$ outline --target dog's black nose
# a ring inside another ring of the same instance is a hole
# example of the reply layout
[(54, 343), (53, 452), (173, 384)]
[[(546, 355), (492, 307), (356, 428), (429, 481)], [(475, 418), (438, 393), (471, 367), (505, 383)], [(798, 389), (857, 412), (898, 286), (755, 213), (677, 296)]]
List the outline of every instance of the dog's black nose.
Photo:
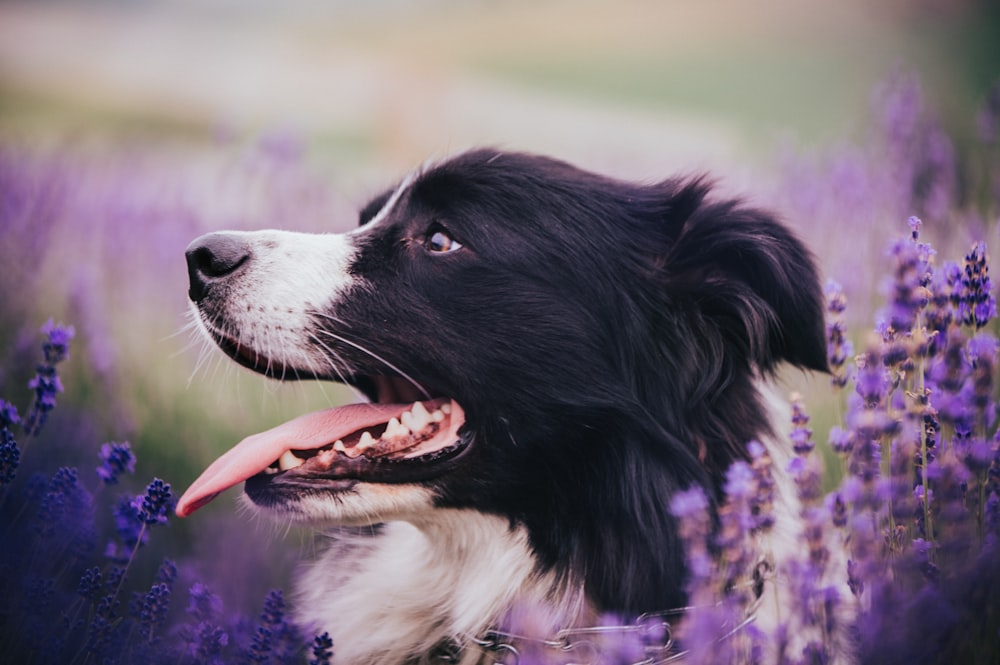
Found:
[(232, 233), (218, 232), (199, 237), (188, 246), (185, 252), (189, 276), (189, 298), (194, 302), (200, 302), (208, 292), (210, 285), (231, 275), (247, 263), (251, 255), (250, 248), (241, 235)]

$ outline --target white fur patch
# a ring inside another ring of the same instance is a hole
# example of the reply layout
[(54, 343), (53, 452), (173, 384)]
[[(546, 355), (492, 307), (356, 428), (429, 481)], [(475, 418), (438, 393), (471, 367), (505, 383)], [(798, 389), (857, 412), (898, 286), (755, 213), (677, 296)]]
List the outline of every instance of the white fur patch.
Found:
[[(298, 619), (332, 635), (338, 664), (363, 665), (398, 663), (423, 655), (445, 639), (465, 643), (506, 618), (511, 607), (545, 608), (552, 627), (579, 614), (582, 607), (582, 590), (561, 588), (552, 575), (539, 575), (525, 530), (502, 518), (469, 510), (440, 509), (410, 522), (391, 522), (374, 535), (339, 533), (328, 551), (299, 578)], [(474, 646), (462, 659), (477, 658)]]
[(407, 176), (396, 189), (378, 212), (366, 223), (350, 232), (355, 234), (362, 233), (377, 225), (387, 218), (403, 195), (409, 188), (422, 171), (415, 171)]
[(227, 280), (223, 310), (208, 314), (201, 308), (195, 307), (202, 323), (207, 329), (232, 341), (242, 348), (256, 352), (276, 365), (319, 373), (331, 374), (331, 359), (309, 339), (310, 316), (342, 296), (353, 284), (348, 269), (356, 250), (346, 234), (313, 234), (268, 230), (264, 231), (231, 233), (241, 238), (251, 253), (251, 260), (244, 270)]

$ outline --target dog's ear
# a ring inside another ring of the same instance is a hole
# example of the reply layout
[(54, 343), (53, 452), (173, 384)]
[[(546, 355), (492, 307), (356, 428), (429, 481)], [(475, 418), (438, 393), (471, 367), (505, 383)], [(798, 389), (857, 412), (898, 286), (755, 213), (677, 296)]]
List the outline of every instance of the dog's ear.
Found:
[(702, 178), (685, 183), (669, 182), (660, 186), (669, 190), (668, 202), (660, 217), (660, 233), (666, 235), (666, 252), (657, 256), (658, 272), (674, 302), (689, 302), (721, 334), (745, 350), (748, 359), (763, 371), (771, 371), (781, 359), (802, 367), (823, 371), (828, 370), (823, 317), (823, 296), (813, 256), (791, 231), (764, 211), (742, 206), (738, 201), (705, 201), (710, 187)]

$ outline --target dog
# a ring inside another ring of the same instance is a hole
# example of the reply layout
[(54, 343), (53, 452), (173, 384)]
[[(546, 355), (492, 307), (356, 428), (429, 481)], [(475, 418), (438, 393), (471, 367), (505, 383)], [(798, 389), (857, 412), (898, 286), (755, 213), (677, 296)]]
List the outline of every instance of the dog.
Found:
[[(636, 184), (594, 174), (549, 157), (479, 148), (419, 169), (363, 207), (357, 228), (347, 233), (315, 235), (278, 231), (208, 233), (188, 246), (189, 296), (202, 328), (235, 362), (272, 378), (333, 380), (355, 387), (368, 401), (309, 414), (246, 439), (211, 465), (178, 502), (182, 517), (243, 480), (248, 504), (279, 521), (314, 525), (333, 534), (330, 546), (299, 580), (299, 620), (332, 634), (338, 663), (493, 662), (516, 647), (496, 635), (552, 636), (562, 629), (598, 625), (604, 616), (641, 617), (685, 606), (685, 555), (670, 499), (685, 488), (702, 487), (713, 509), (722, 501), (724, 474), (734, 461), (748, 459), (748, 441), (763, 441), (781, 473), (788, 419), (768, 387), (781, 363), (821, 372), (827, 370), (822, 294), (814, 258), (798, 238), (770, 214), (726, 198), (715, 200), (705, 176)], [(779, 479), (778, 523), (796, 520), (793, 492)]]

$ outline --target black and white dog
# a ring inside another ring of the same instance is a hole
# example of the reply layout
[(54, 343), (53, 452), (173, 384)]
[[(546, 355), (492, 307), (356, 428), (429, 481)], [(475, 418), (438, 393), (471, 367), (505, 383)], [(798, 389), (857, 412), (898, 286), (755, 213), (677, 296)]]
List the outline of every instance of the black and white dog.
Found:
[[(182, 497), (176, 512), (185, 516), (242, 480), (251, 505), (279, 520), (337, 528), (335, 542), (301, 579), (300, 618), (332, 633), (339, 664), (420, 662), (449, 643), (463, 662), (477, 659), (476, 640), (525, 611), (540, 635), (569, 626), (590, 625), (605, 612), (626, 618), (685, 605), (685, 561), (670, 500), (675, 493), (696, 484), (718, 503), (724, 474), (732, 462), (747, 458), (747, 442), (764, 441), (781, 471), (786, 420), (779, 420), (766, 386), (781, 361), (816, 370), (826, 370), (822, 297), (812, 257), (792, 233), (768, 214), (733, 201), (708, 199), (710, 186), (701, 178), (642, 185), (609, 179), (549, 158), (480, 149), (422, 169), (365, 206), (358, 228), (346, 234), (311, 235), (287, 232), (211, 233), (187, 248), (191, 297), (205, 331), (236, 362), (273, 378), (338, 380), (360, 389), (371, 401), (309, 414), (243, 441), (213, 464)], [(779, 498), (778, 525), (794, 539), (794, 507)]]

